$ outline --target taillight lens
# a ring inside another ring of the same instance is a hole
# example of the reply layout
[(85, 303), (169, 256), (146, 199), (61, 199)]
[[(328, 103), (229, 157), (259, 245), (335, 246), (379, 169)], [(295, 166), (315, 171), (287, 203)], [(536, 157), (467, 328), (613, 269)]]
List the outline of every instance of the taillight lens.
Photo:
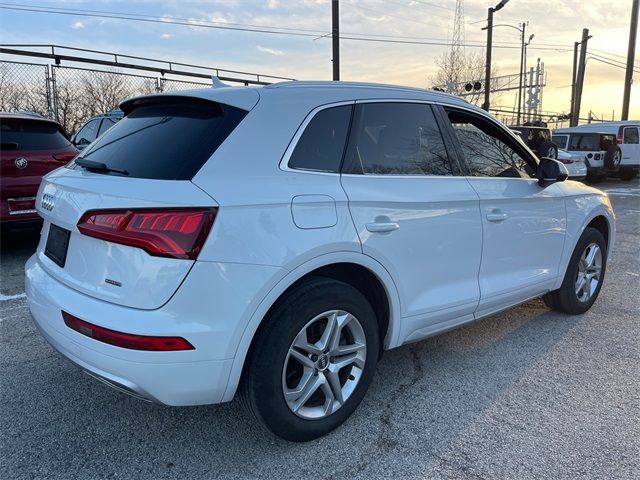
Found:
[(594, 155), (594, 159), (596, 160), (600, 160), (601, 158), (601, 154), (597, 153)]
[(82, 216), (77, 225), (79, 231), (85, 235), (115, 243), (141, 248), (150, 255), (156, 256), (185, 259), (196, 259), (209, 233), (214, 222), (217, 208), (172, 208), (168, 209), (93, 210), (88, 211)]
[(147, 336), (130, 334), (116, 331), (95, 325), (62, 311), (62, 315), (65, 323), (68, 327), (84, 335), (101, 342), (128, 349), (150, 351), (172, 351), (193, 350), (195, 349), (188, 341), (181, 337), (153, 336)]
[(573, 160), (569, 159), (559, 159), (560, 162), (564, 164), (572, 164), (573, 162)]

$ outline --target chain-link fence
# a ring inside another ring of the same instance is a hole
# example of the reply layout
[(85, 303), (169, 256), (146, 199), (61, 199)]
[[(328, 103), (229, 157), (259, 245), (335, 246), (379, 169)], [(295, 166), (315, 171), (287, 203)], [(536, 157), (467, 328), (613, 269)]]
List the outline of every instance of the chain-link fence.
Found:
[(57, 120), (69, 134), (74, 134), (86, 120), (95, 115), (115, 109), (124, 99), (134, 96), (158, 92), (210, 87), (211, 83), (200, 77), (195, 81), (180, 80), (172, 78), (167, 78), (163, 75), (149, 76), (135, 74), (116, 69), (107, 69), (101, 70), (67, 66), (26, 63), (2, 60), (0, 64), (0, 111), (10, 112), (29, 111)]
[(0, 111), (29, 111), (36, 112), (44, 116), (53, 117), (52, 101), (49, 78), (49, 71), (47, 65), (1, 61), (0, 66)]

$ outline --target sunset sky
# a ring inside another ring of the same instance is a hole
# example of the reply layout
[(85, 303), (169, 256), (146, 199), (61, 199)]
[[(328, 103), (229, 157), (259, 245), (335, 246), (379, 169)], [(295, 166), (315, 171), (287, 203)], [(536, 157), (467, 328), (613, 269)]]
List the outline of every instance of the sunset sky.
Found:
[[(0, 6), (54, 7), (149, 16), (168, 19), (205, 20), (211, 25), (236, 24), (299, 30), (277, 30), (304, 35), (288, 35), (225, 30), (185, 25), (66, 15), (0, 9), (0, 41), (4, 43), (53, 44), (109, 51), (305, 79), (331, 79), (331, 40), (325, 36), (331, 31), (331, 2), (327, 0), (272, 0), (180, 1), (174, 0), (136, 1), (0, 1)], [(586, 117), (590, 109), (598, 117), (619, 117), (622, 106), (624, 71), (630, 22), (631, 0), (612, 2), (604, 0), (511, 0), (495, 17), (495, 24), (516, 24), (528, 20), (527, 35), (534, 33), (535, 37), (528, 51), (528, 65), (532, 66), (539, 57), (545, 64), (549, 82), (544, 90), (543, 107), (545, 111), (568, 111), (574, 42), (580, 40), (582, 28), (587, 26), (593, 36), (588, 49), (595, 55), (588, 59), (581, 116)], [(420, 42), (448, 43), (453, 32), (455, 0), (341, 0), (341, 30), (344, 35), (360, 34), (393, 40), (413, 39)], [(402, 84), (429, 88), (436, 68), (433, 60), (448, 47), (439, 45), (416, 45), (350, 40), (341, 42), (342, 79)], [(518, 73), (520, 59), (519, 34), (515, 29), (501, 27), (494, 30), (494, 62), (500, 75)], [(465, 34), (468, 51), (482, 50), (486, 36), (481, 29), (485, 24), (487, 7), (498, 3), (485, 0), (465, 0)], [(640, 118), (640, 83), (638, 79), (632, 89), (630, 118)], [(515, 93), (504, 93), (493, 104), (513, 108)], [(640, 71), (640, 48), (636, 48), (636, 69)]]

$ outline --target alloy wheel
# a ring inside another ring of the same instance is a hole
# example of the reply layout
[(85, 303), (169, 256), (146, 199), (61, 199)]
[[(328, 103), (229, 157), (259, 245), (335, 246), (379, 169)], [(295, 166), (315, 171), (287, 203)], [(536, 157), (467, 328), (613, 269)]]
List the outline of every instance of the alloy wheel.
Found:
[(586, 302), (593, 296), (599, 284), (602, 270), (602, 252), (600, 247), (595, 243), (591, 243), (585, 249), (580, 257), (575, 285), (575, 292), (579, 301)]
[(366, 363), (366, 339), (363, 328), (356, 317), (344, 310), (332, 310), (323, 313), (310, 320), (300, 331), (290, 346), (285, 359), (282, 374), (282, 390), (287, 405), (294, 414), (305, 419), (319, 419), (327, 417), (343, 406), (358, 385)]

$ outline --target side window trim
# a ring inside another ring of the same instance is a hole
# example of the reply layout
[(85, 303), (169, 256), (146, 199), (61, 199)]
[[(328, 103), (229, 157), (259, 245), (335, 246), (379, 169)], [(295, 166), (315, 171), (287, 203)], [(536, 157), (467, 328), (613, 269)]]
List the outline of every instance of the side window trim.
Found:
[(490, 123), (512, 140), (511, 144), (506, 145), (524, 159), (528, 163), (530, 168), (535, 172), (538, 166), (538, 161), (535, 155), (525, 146), (518, 142), (515, 134), (495, 120), (491, 118), (473, 111), (453, 106), (442, 106), (448, 128), (453, 136), (453, 141), (461, 157), (461, 163), (465, 164), (465, 169), (468, 173), (467, 176), (470, 176), (471, 171), (463, 152), (462, 148), (451, 123), (448, 119), (447, 110), (453, 110), (461, 112), (468, 115), (473, 116), (483, 121)]
[(439, 104), (423, 100), (401, 99), (362, 99), (354, 102), (355, 106), (352, 113), (352, 117), (347, 139), (346, 147), (343, 156), (341, 174), (346, 175), (362, 175), (353, 163), (355, 143), (355, 137), (353, 134), (362, 116), (362, 105), (375, 103), (376, 104), (402, 103), (423, 105), (431, 110), (434, 117), (446, 151), (448, 159), (452, 169), (453, 175), (430, 175), (422, 174), (400, 175), (367, 174), (367, 176), (396, 176), (405, 178), (428, 177), (449, 178), (453, 177), (466, 176), (465, 171), (459, 161), (458, 154), (455, 143), (450, 141), (450, 135), (446, 126), (440, 117)]
[[(296, 130), (285, 151), (279, 163), (279, 169), (284, 171), (302, 173), (316, 175), (340, 175), (340, 172), (325, 172), (319, 171), (298, 169), (290, 167), (289, 162), (294, 151), (299, 141), (307, 127), (319, 112), (331, 108), (343, 106), (355, 105), (355, 100), (350, 100), (321, 105), (310, 111)], [(354, 115), (352, 107), (351, 116), (345, 144), (348, 145), (350, 137), (350, 133)], [(344, 156), (348, 147), (345, 146), (340, 164), (341, 169), (344, 161)]]

